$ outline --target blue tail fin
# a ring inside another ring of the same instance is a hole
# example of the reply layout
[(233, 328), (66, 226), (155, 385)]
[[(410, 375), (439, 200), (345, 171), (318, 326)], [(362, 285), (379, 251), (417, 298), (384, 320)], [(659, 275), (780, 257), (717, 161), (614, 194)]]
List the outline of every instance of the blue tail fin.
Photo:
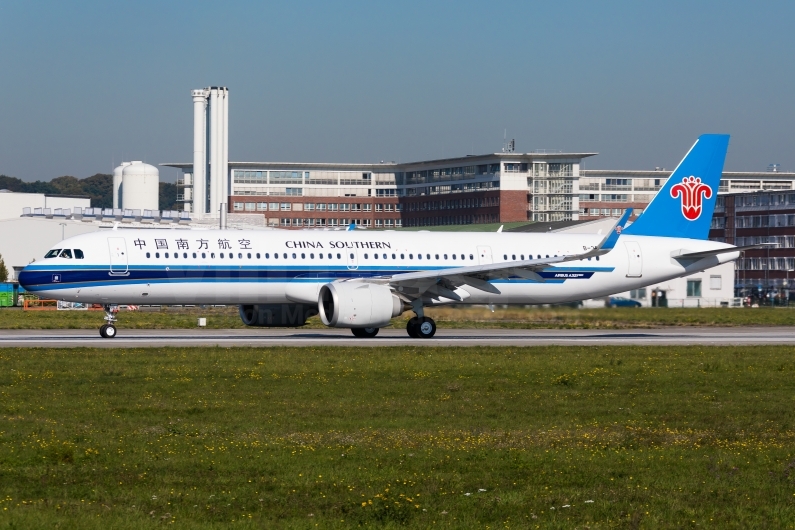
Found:
[(730, 135), (706, 134), (700, 137), (674, 171), (670, 177), (636, 221), (624, 230), (624, 234), (690, 238), (695, 239), (707, 239), (716, 200)]

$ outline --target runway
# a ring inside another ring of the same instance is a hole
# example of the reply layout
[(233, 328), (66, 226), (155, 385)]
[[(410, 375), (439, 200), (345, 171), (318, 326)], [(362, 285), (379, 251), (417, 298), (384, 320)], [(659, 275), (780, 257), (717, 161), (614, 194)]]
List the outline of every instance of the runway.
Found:
[(565, 330), (533, 329), (529, 330), (439, 329), (433, 339), (410, 339), (404, 330), (384, 329), (373, 339), (356, 339), (347, 329), (271, 329), (259, 328), (224, 330), (206, 329), (162, 330), (128, 330), (120, 328), (116, 339), (102, 339), (96, 330), (0, 330), (0, 347), (85, 347), (122, 348), (199, 346), (245, 347), (291, 346), (297, 347), (352, 346), (378, 347), (399, 346), (439, 347), (444, 346), (471, 347), (495, 346), (586, 345), (734, 345), (795, 344), (795, 329), (787, 327), (744, 327), (718, 328), (675, 327), (677, 328), (622, 330)]

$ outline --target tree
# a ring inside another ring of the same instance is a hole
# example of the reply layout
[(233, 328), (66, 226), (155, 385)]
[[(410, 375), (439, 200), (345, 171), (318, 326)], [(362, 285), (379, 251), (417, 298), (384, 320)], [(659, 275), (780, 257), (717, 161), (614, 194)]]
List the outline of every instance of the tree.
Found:
[(0, 257), (0, 282), (7, 282), (8, 280), (8, 271), (4, 262), (4, 261), (1, 254)]

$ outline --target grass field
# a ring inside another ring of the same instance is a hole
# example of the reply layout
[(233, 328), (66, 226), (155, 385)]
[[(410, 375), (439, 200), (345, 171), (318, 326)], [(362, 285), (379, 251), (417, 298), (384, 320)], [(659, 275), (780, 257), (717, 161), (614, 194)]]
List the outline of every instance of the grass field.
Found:
[[(427, 314), (435, 319), (441, 328), (507, 328), (522, 329), (545, 328), (568, 329), (606, 329), (647, 328), (671, 326), (780, 326), (795, 325), (795, 308), (745, 308), (739, 309), (717, 308), (694, 308), (690, 309), (672, 308), (621, 308), (577, 309), (562, 307), (549, 308), (497, 307), (494, 312), (483, 306), (426, 308)], [(220, 308), (191, 308), (164, 310), (158, 313), (120, 311), (119, 316), (119, 329), (180, 329), (197, 327), (198, 316), (207, 317), (207, 327), (214, 329), (232, 329), (245, 327), (239, 317), (237, 307)], [(98, 329), (103, 322), (103, 313), (95, 311), (23, 311), (16, 309), (0, 309), (0, 329)], [(392, 321), (392, 327), (404, 328), (410, 312)], [(318, 317), (308, 320), (307, 328), (324, 328)]]
[(166, 525), (197, 528), (382, 528), (793, 528), (795, 520), (795, 348), (762, 346), (753, 348), (666, 347), (437, 349), (279, 349), (0, 350), (0, 528), (150, 528)]

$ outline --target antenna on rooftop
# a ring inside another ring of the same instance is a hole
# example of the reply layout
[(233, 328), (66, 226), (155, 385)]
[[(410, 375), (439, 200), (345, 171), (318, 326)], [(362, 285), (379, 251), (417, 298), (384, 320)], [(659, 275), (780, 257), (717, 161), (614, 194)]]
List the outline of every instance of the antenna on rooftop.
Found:
[(511, 153), (515, 151), (515, 139), (512, 139), (509, 143), (507, 140), (507, 129), (505, 129), (504, 132), (504, 138), (502, 152), (507, 153)]

